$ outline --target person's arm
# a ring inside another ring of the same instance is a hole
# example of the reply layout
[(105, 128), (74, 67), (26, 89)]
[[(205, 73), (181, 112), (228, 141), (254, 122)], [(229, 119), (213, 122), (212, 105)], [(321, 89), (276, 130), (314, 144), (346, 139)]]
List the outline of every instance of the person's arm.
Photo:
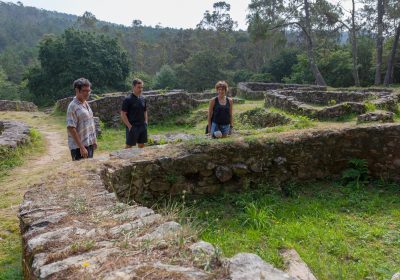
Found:
[(210, 100), (208, 112), (208, 133), (212, 132), (211, 131), (211, 126), (212, 118), (213, 110), (215, 102), (215, 99), (214, 98)]
[(230, 106), (230, 125), (232, 129), (233, 127), (233, 102), (232, 98), (229, 98)]
[[(75, 127), (68, 126), (67, 128), (72, 137), (79, 148), (80, 149), (80, 153), (83, 158), (87, 158), (88, 156), (88, 152), (84, 145), (82, 143), (79, 135)], [(96, 145), (97, 147), (97, 144)]]
[(148, 119), (147, 106), (147, 102), (145, 99), (145, 103), (144, 114), (145, 124), (148, 125)]
[(132, 126), (129, 121), (127, 116), (127, 112), (123, 111), (121, 111), (121, 119), (126, 126), (129, 130), (133, 127)]

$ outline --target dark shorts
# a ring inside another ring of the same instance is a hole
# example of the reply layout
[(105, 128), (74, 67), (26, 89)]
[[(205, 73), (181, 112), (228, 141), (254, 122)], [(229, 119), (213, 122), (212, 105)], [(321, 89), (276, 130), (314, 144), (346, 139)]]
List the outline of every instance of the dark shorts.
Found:
[(135, 146), (138, 142), (138, 144), (142, 144), (147, 143), (147, 125), (145, 124), (141, 125), (136, 125), (132, 126), (131, 130), (129, 131), (127, 127), (126, 130), (126, 145), (131, 146)]
[[(74, 161), (83, 159), (83, 158), (80, 153), (80, 149), (78, 148), (71, 150), (71, 152), (72, 160)], [(88, 158), (93, 158), (94, 150), (93, 145), (89, 145), (91, 146), (85, 147), (87, 149), (88, 153)]]

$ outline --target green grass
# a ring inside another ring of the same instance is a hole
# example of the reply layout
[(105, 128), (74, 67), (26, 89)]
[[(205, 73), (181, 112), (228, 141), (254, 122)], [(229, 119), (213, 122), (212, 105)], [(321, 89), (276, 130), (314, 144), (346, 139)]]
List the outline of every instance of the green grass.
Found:
[(26, 156), (32, 154), (36, 154), (40, 153), (44, 151), (44, 145), (43, 141), (42, 136), (38, 131), (34, 129), (30, 129), (30, 134), (29, 132), (30, 139), (30, 143), (24, 146), (20, 146), (15, 149), (0, 147), (0, 180), (8, 175), (9, 170), (17, 166), (22, 165)]
[(389, 279), (396, 272), (400, 270), (400, 201), (400, 185), (376, 182), (373, 185), (360, 190), (342, 186), (338, 183), (326, 182), (319, 182), (302, 185), (291, 184), (286, 192), (264, 185), (259, 185), (256, 190), (238, 194), (225, 194), (204, 199), (200, 201), (186, 201), (187, 207), (197, 209), (191, 214), (205, 228), (200, 238), (221, 248), (226, 256), (232, 256), (239, 252), (249, 252), (256, 253), (266, 261), (280, 268), (284, 266), (283, 261), (278, 252), (283, 248), (295, 248), (303, 259), (311, 268), (318, 279)]
[[(22, 279), (22, 271), (21, 264), (22, 254), (21, 241), (19, 233), (19, 226), (17, 217), (8, 213), (7, 212), (1, 212), (0, 221), (0, 279)], [(0, 149), (0, 184), (8, 175), (10, 170), (15, 167), (22, 165), (27, 156), (42, 153), (45, 148), (41, 133), (34, 129), (30, 129), (30, 143), (24, 146), (21, 146), (15, 149)], [(6, 191), (7, 186), (2, 187), (3, 194), (0, 205), (0, 210), (9, 207), (11, 196), (14, 196), (14, 190), (9, 190), (10, 194)]]

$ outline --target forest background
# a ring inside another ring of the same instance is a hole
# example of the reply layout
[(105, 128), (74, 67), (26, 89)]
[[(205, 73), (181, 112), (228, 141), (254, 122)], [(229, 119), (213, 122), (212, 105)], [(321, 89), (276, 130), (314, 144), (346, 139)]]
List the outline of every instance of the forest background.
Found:
[(236, 22), (230, 16), (230, 3), (217, 1), (204, 15), (195, 29), (180, 29), (157, 26), (145, 26), (139, 19), (133, 19), (130, 27), (98, 20), (92, 13), (86, 12), (81, 16), (77, 16), (28, 7), (20, 3), (14, 4), (0, 1), (0, 99), (33, 101), (40, 106), (50, 106), (56, 100), (72, 94), (71, 82), (78, 77), (84, 76), (92, 81), (95, 94), (129, 90), (133, 77), (143, 78), (147, 89), (166, 89), (181, 88), (190, 91), (200, 91), (211, 88), (216, 80), (226, 80), (233, 86), (242, 81), (319, 84), (337, 87), (384, 85), (392, 86), (400, 82), (400, 57), (398, 47), (400, 32), (400, 3), (396, 0), (352, 0), (351, 10), (324, 0), (252, 0), (248, 8), (248, 30), (237, 30)]

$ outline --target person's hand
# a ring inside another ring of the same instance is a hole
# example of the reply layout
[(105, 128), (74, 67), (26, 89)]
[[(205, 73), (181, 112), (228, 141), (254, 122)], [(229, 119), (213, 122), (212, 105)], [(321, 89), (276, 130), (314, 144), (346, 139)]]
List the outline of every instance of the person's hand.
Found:
[(87, 158), (88, 157), (88, 153), (87, 149), (83, 146), (81, 147), (80, 148), (80, 153), (83, 158)]
[(130, 132), (133, 126), (131, 125), (132, 126), (128, 127), (129, 132)]
[(93, 145), (93, 149), (96, 150), (97, 148), (97, 143), (94, 143)]

